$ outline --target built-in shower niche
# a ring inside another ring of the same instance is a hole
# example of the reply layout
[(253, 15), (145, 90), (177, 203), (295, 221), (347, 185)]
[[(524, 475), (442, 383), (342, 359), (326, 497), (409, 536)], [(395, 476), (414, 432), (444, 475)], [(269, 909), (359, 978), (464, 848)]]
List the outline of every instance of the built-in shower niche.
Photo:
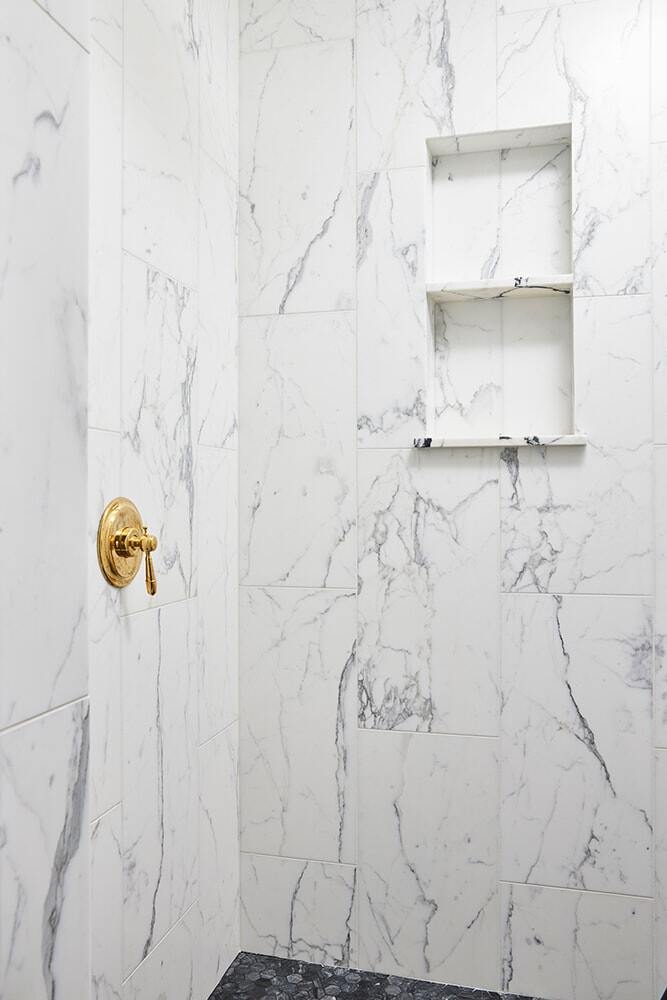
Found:
[(444, 446), (516, 443), (575, 444), (585, 440), (574, 433), (573, 402), (572, 256), (571, 241), (571, 136), (569, 125), (427, 140), (429, 162), (426, 219), (426, 290), (433, 337), (429, 437), (418, 443)]

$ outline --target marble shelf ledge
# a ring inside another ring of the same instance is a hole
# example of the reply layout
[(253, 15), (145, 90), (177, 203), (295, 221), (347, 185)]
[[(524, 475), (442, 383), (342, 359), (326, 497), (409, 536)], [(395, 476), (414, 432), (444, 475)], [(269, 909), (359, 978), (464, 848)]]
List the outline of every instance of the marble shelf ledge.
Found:
[(587, 442), (587, 436), (579, 434), (571, 434), (556, 436), (512, 436), (453, 438), (414, 438), (413, 447), (421, 449), (432, 448), (454, 448), (507, 447), (511, 448), (522, 447), (584, 446)]
[(479, 300), (500, 299), (508, 297), (541, 297), (571, 294), (573, 279), (572, 274), (551, 274), (532, 276), (496, 277), (488, 279), (447, 281), (436, 283), (428, 283), (426, 287), (427, 296), (434, 302), (447, 302), (467, 300)]

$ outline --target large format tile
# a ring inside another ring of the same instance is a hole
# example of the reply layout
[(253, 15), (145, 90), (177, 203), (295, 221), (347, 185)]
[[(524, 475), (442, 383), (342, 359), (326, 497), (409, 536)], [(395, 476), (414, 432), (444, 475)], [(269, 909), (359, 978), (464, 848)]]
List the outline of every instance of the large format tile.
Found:
[(653, 142), (667, 141), (667, 63), (663, 57), (664, 50), (667, 43), (667, 8), (661, 0), (651, 0), (651, 113), (652, 117), (651, 130), (651, 138)]
[(425, 436), (426, 354), (429, 346), (428, 315), (424, 292), (424, 234), (423, 211), (425, 176), (424, 168), (362, 174), (359, 180), (357, 232), (357, 328), (358, 332), (357, 421), (359, 445), (409, 447), (413, 438)]
[(89, 42), (88, 3), (83, 0), (35, 0), (51, 17), (77, 40), (81, 46), (88, 48)]
[(495, 735), (498, 730), (498, 660), (499, 622), (497, 457), (493, 452), (368, 450), (359, 452), (359, 657), (360, 722), (365, 728), (398, 729)]
[(240, 243), (241, 312), (245, 315), (349, 309), (353, 306), (354, 288), (354, 77), (352, 41), (341, 41), (244, 55), (241, 60)]
[(357, 965), (357, 884), (356, 869), (351, 866), (246, 854), (241, 854), (241, 944), (243, 949), (297, 960), (347, 967)]
[(194, 387), (196, 375), (196, 303), (194, 293), (126, 254), (124, 264), (123, 376), (121, 469), (123, 493), (136, 503), (150, 531), (158, 537), (158, 548), (154, 555), (158, 589), (156, 598), (148, 598), (141, 575), (122, 595), (122, 608), (127, 612), (188, 597), (193, 589), (194, 557), (193, 546), (194, 518), (194, 425), (196, 418)]
[(198, 656), (200, 671), (198, 700), (199, 714), (199, 739), (202, 743), (217, 733), (238, 717), (238, 537), (237, 454), (230, 451), (200, 447), (198, 451), (198, 512), (197, 516), (198, 582), (197, 610), (198, 620)]
[(574, 302), (576, 429), (590, 437), (586, 449), (512, 449), (502, 452), (501, 479), (502, 586), (507, 591), (646, 594), (652, 592), (651, 493), (651, 333), (648, 295), (582, 298)]
[(242, 600), (241, 715), (241, 769), (243, 786), (242, 844), (244, 851), (350, 863), (356, 860), (355, 830), (356, 706), (357, 685), (354, 656), (356, 608), (354, 593), (297, 590), (246, 588)]
[(667, 193), (664, 182), (665, 173), (667, 169), (667, 142), (652, 145), (652, 211), (651, 215), (652, 229), (652, 299), (654, 350), (654, 430), (656, 443), (667, 444)]
[(100, 45), (93, 41), (90, 58), (91, 100), (90, 131), (89, 259), (90, 263), (88, 345), (89, 426), (111, 430), (120, 430), (121, 357), (122, 219), (122, 115), (123, 85), (122, 70)]
[(90, 0), (89, 6), (91, 38), (104, 48), (117, 62), (122, 63), (123, 51), (123, 0)]
[(338, 0), (334, 3), (329, 0), (241, 0), (241, 47), (243, 51), (248, 51), (345, 38), (355, 38), (355, 0)]
[(200, 794), (199, 856), (200, 874), (200, 891), (198, 903), (201, 919), (197, 937), (196, 988), (195, 996), (205, 1000), (240, 950), (240, 927), (239, 923), (240, 879), (238, 793), (238, 725), (234, 724), (199, 748)]
[(2, 815), (2, 834), (0, 838), (0, 924), (3, 930), (0, 946), (1, 989), (3, 997), (53, 1000), (57, 997), (85, 998), (90, 994), (87, 949), (89, 929), (89, 870), (87, 788), (89, 754), (88, 705), (84, 699), (0, 735), (0, 811)]
[(197, 24), (197, 40), (199, 52), (199, 139), (201, 147), (222, 166), (230, 179), (238, 180), (239, 84), (239, 0), (196, 0), (194, 6)]
[(354, 519), (354, 316), (345, 313), (244, 319), (241, 328), (241, 425), (245, 427), (240, 474), (241, 534), (241, 577), (244, 583), (264, 585), (277, 584), (318, 587), (347, 587), (355, 585)]
[(497, 817), (498, 787), (496, 740), (436, 735), (367, 732), (359, 734), (359, 760), (360, 964), (362, 968), (425, 979), (495, 988), (498, 983)]
[(199, 222), (198, 337), (198, 406), (197, 439), (200, 444), (231, 448), (238, 447), (238, 282), (237, 251), (238, 188), (236, 180), (230, 180), (221, 167), (203, 152), (200, 157)]
[(589, 1000), (593, 997), (609, 1000), (649, 1000), (652, 996), (651, 955), (651, 900), (623, 896), (504, 884), (502, 888), (503, 949), (502, 954), (502, 989), (551, 1000)]
[(664, 946), (667, 935), (667, 750), (657, 750), (655, 757), (655, 788), (656, 804), (655, 827), (655, 926), (654, 930), (655, 994), (660, 997), (667, 988), (667, 951)]
[(196, 907), (192, 906), (167, 934), (128, 979), (123, 983), (122, 1000), (192, 1000), (195, 996), (197, 977), (197, 937), (199, 930), (199, 921)]
[(124, 924), (124, 976), (132, 972), (195, 900), (197, 892), (197, 823), (196, 676), (194, 657), (193, 613), (189, 602), (184, 602), (126, 617), (123, 624), (124, 791), (123, 808)]
[(493, 130), (496, 122), (496, 0), (454, 0), (444, 4), (438, 0), (360, 0), (357, 10), (359, 145), (359, 170), (369, 171), (388, 166), (421, 166), (426, 158), (425, 138), (439, 135)]
[[(15, 723), (87, 693), (86, 634), (86, 356), (87, 270), (87, 56), (79, 46), (33, 2), (5, 5), (0, 43), (1, 80), (0, 101), (3, 135), (0, 145), (0, 219), (0, 327), (3, 331), (0, 383), (0, 454), (3, 473), (0, 506), (0, 560), (5, 568), (0, 589), (3, 622), (0, 640), (0, 726)], [(64, 555), (63, 530), (69, 534)]]
[(88, 585), (88, 662), (91, 718), (90, 789), (90, 817), (95, 818), (119, 802), (122, 798), (121, 693), (120, 591), (109, 585), (102, 575), (98, 563), (96, 541), (99, 519), (107, 503), (120, 493), (120, 434), (113, 432), (90, 430), (88, 436), (88, 533), (87, 537)]
[(653, 461), (654, 465), (655, 511), (655, 634), (654, 638), (655, 676), (655, 742), (658, 747), (667, 748), (667, 518), (664, 513), (667, 509), (667, 447), (662, 446), (654, 449)]
[(510, 128), (571, 121), (573, 132), (573, 249), (576, 289), (587, 294), (637, 293), (648, 290), (649, 228), (648, 144), (649, 138), (649, 60), (648, 5), (640, 0), (599, 0), (589, 3), (573, 4), (503, 16), (498, 18), (498, 128)]
[(122, 984), (122, 899), (121, 806), (118, 805), (92, 824), (90, 832), (91, 843), (90, 878), (91, 918), (91, 1000), (120, 1000)]
[(509, 595), (504, 598), (502, 671), (502, 787), (501, 792), (502, 878), (511, 881), (650, 896), (652, 887), (651, 849), (652, 819), (651, 762), (652, 666), (652, 629), (650, 601), (635, 597)]

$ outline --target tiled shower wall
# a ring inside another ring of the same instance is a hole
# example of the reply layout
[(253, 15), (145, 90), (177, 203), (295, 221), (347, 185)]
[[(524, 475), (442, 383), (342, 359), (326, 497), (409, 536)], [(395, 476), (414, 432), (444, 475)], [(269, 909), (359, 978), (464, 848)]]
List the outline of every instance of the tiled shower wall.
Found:
[[(150, 2), (94, 0), (91, 11), (91, 280), (89, 350), (89, 645), (91, 725), (90, 806), (93, 1000), (205, 999), (238, 951), (238, 706), (237, 683), (238, 599), (237, 538), (237, 321), (238, 7), (235, 0), (157, 0)], [(95, 531), (104, 505), (119, 493), (133, 498), (160, 545), (154, 557), (159, 593), (148, 599), (141, 574), (127, 591), (115, 592), (102, 580), (95, 558)]]
[[(446, 0), (241, 0), (240, 339), (242, 947), (248, 949), (566, 1000), (650, 1000), (667, 986), (667, 522), (667, 202), (664, 178), (667, 171), (667, 4), (645, 0)], [(425, 137), (572, 121), (577, 425), (590, 438), (587, 448), (413, 452), (412, 438), (424, 435), (427, 353), (431, 348), (423, 288)]]

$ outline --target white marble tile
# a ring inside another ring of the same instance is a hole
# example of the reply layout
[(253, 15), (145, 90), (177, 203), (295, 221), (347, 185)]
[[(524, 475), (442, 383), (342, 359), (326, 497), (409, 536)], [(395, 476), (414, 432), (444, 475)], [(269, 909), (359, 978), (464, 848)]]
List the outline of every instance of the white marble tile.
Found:
[(350, 309), (354, 303), (355, 192), (354, 187), (354, 74), (352, 41), (341, 41), (244, 55), (241, 60), (240, 247), (241, 312), (245, 315)]
[(549, 274), (568, 274), (572, 269), (571, 222), (571, 150), (569, 146), (553, 146), (526, 147), (502, 150), (500, 161), (500, 232), (499, 253), (496, 270), (499, 275)]
[(242, 825), (242, 848), (247, 852), (345, 862), (356, 861), (355, 825), (356, 721), (357, 682), (354, 653), (356, 634), (356, 601), (354, 592), (244, 588), (242, 599), (241, 719)]
[(495, 735), (498, 730), (498, 662), (499, 650), (498, 541), (497, 522), (498, 500), (497, 457), (491, 450), (424, 452), (383, 450), (359, 452), (359, 646), (360, 722), (363, 727)]
[(122, 203), (122, 105), (123, 95), (122, 68), (94, 41), (90, 56), (90, 108), (89, 282), (88, 365), (89, 402), (88, 419), (89, 426), (111, 430), (120, 430), (121, 316), (122, 258), (121, 253)]
[(197, 851), (197, 769), (196, 668), (194, 651), (193, 612), (189, 602), (183, 602), (126, 617), (123, 622), (123, 728), (124, 784), (123, 792), (124, 942), (123, 970), (125, 977), (139, 965), (196, 898), (198, 866)]
[(123, 376), (122, 391), (121, 493), (133, 499), (151, 532), (158, 536), (158, 550), (153, 554), (158, 590), (155, 599), (146, 594), (142, 572), (121, 595), (121, 607), (127, 613), (157, 604), (164, 604), (189, 596), (193, 589), (194, 557), (193, 547), (195, 479), (194, 466), (194, 431), (196, 413), (193, 389), (196, 377), (196, 299), (191, 291), (126, 254), (124, 260)]
[[(498, 0), (498, 15), (526, 12), (536, 10), (545, 10), (565, 5), (563, 0)], [(564, 0), (568, 3), (585, 3), (590, 2), (590, 0)]]
[(424, 234), (423, 211), (425, 172), (423, 168), (365, 174), (359, 178), (357, 232), (357, 415), (358, 441), (361, 446), (409, 446), (413, 438), (425, 436), (426, 353), (429, 348), (428, 316), (424, 292)]
[(547, 1000), (647, 1000), (653, 997), (651, 969), (651, 900), (632, 897), (505, 884), (502, 889), (503, 950), (502, 959), (502, 989), (513, 993), (539, 996)]
[(654, 352), (654, 430), (656, 443), (667, 443), (667, 194), (664, 179), (667, 168), (667, 142), (652, 145), (652, 297)]
[(198, 290), (199, 323), (198, 336), (198, 412), (197, 438), (200, 444), (231, 448), (238, 447), (238, 285), (237, 251), (238, 190), (236, 182), (229, 179), (220, 166), (203, 153), (200, 158), (199, 223), (199, 267)]
[(198, 512), (197, 516), (198, 582), (197, 610), (198, 622), (198, 658), (200, 666), (199, 695), (199, 738), (202, 743), (217, 733), (238, 717), (238, 531), (237, 454), (230, 451), (200, 447), (198, 451)]
[(1, 982), (3, 997), (51, 1000), (55, 997), (83, 998), (89, 995), (88, 939), (89, 927), (89, 838), (87, 796), (89, 749), (87, 701), (82, 700), (0, 735), (0, 809), (2, 816), (2, 833), (0, 837), (0, 924), (4, 930), (0, 943)]
[(496, 740), (432, 735), (364, 732), (360, 734), (359, 845), (360, 878), (359, 931), (361, 967), (392, 974), (450, 983), (464, 983), (493, 989), (498, 987), (498, 953), (497, 832), (498, 786)]
[(96, 542), (99, 519), (105, 507), (120, 491), (120, 434), (90, 429), (88, 436), (88, 543), (87, 548), (88, 570), (88, 661), (91, 723), (90, 788), (90, 815), (95, 818), (119, 802), (122, 797), (121, 754), (121, 690), (120, 591), (107, 583), (98, 566)]
[(124, 159), (123, 182), (123, 245), (125, 249), (189, 287), (194, 287), (197, 273), (197, 173), (198, 149), (172, 133), (170, 129), (160, 125), (148, 102), (126, 82), (124, 90)]
[(241, 326), (241, 425), (245, 427), (240, 474), (241, 534), (241, 579), (248, 584), (281, 584), (316, 587), (350, 587), (355, 585), (354, 406), (354, 316), (349, 313), (245, 319)]
[(663, 57), (664, 52), (667, 41), (667, 8), (661, 0), (651, 0), (651, 113), (652, 117), (651, 128), (651, 138), (653, 142), (667, 141), (667, 65)]
[(495, 274), (498, 263), (500, 236), (500, 150), (448, 155), (436, 158), (432, 165), (431, 190), (431, 261), (432, 273), (428, 279), (435, 281), (465, 281), (471, 278), (489, 278)]
[(122, 895), (121, 806), (118, 805), (92, 824), (90, 833), (91, 842), (90, 869), (91, 917), (91, 981), (90, 1000), (121, 1000), (122, 980)]
[(505, 591), (649, 594), (652, 590), (650, 441), (652, 434), (650, 373), (651, 369), (651, 338), (648, 296), (582, 298), (574, 302), (576, 430), (590, 435), (586, 449), (516, 449), (503, 452), (501, 466), (502, 585)]
[(334, 3), (329, 0), (241, 0), (241, 47), (243, 51), (249, 51), (353, 37), (355, 36), (355, 0), (338, 0)]
[(199, 748), (200, 790), (200, 824), (199, 841), (200, 893), (197, 905), (201, 915), (201, 926), (197, 935), (196, 997), (207, 998), (240, 950), (240, 877), (238, 787), (238, 725), (234, 724)]
[(138, 96), (148, 109), (152, 123), (172, 139), (179, 139), (194, 147), (198, 140), (198, 100), (199, 94), (198, 71), (199, 40), (197, 33), (192, 0), (146, 0), (140, 3), (125, 3), (123, 32), (124, 48), (124, 76), (127, 86)]
[(486, 436), (501, 434), (503, 426), (503, 375), (502, 304), (496, 301), (466, 303), (444, 303), (434, 305), (433, 326), (435, 351), (434, 370), (435, 379), (433, 436), (440, 437)]
[(83, 0), (35, 0), (57, 23), (74, 37), (85, 49), (89, 46), (88, 3)]
[(195, 0), (194, 7), (196, 20), (199, 56), (199, 139), (202, 148), (222, 166), (230, 179), (238, 180), (239, 130), (239, 0)]
[[(3, 331), (0, 382), (0, 450), (2, 469), (0, 560), (8, 572), (3, 573), (0, 594), (3, 621), (0, 642), (0, 725), (12, 724), (84, 695), (87, 690), (85, 601), (86, 573), (86, 386), (88, 84), (85, 51), (33, 2), (5, 6), (0, 43), (3, 83), (0, 89), (0, 114), (3, 136), (0, 146), (0, 327)], [(64, 561), (62, 533), (52, 526), (68, 524), (74, 532)]]
[(492, 130), (496, 127), (496, 0), (456, 0), (445, 5), (439, 0), (360, 0), (357, 10), (359, 146), (359, 170), (369, 171), (388, 166), (419, 166), (425, 161), (425, 138), (439, 135)]
[(667, 750), (657, 750), (655, 757), (656, 806), (655, 825), (655, 911), (654, 944), (655, 976), (655, 995), (661, 996), (667, 985), (667, 951), (664, 946), (667, 935)]
[(200, 1000), (195, 991), (198, 971), (197, 966), (197, 937), (199, 930), (199, 915), (194, 904), (166, 935), (123, 985), (122, 1000), (188, 1000)]
[(241, 948), (246, 951), (335, 966), (357, 967), (357, 886), (356, 869), (351, 866), (246, 854), (241, 854)]
[[(506, 128), (571, 121), (573, 130), (573, 248), (575, 283), (579, 291), (588, 294), (636, 293), (648, 290), (649, 220), (648, 151), (649, 129), (649, 57), (648, 4), (639, 0), (599, 0), (525, 12), (498, 18), (498, 128)], [(604, 22), (604, 45), (600, 38), (600, 25)]]
[(123, 57), (123, 0), (90, 0), (89, 6), (91, 38), (104, 48), (118, 63), (122, 63)]
[(661, 446), (655, 448), (653, 453), (655, 522), (655, 705), (655, 742), (657, 746), (667, 748), (667, 519), (664, 514), (667, 509), (667, 447)]
[(652, 887), (651, 846), (652, 831), (651, 750), (652, 689), (652, 614), (649, 599), (629, 597), (506, 595), (503, 604), (502, 687), (503, 691), (501, 821), (502, 846), (501, 877), (509, 881), (651, 896)]

